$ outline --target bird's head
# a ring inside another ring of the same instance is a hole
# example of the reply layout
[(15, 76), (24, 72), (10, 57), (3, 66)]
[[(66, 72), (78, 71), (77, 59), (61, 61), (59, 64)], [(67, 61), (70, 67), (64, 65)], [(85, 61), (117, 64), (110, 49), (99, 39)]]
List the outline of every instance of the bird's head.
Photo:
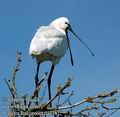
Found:
[(53, 27), (62, 32), (65, 34), (67, 30), (68, 30), (70, 25), (70, 21), (65, 17), (61, 17), (56, 19), (50, 23), (50, 27)]
[[(56, 19), (50, 23), (50, 27), (56, 28), (58, 30), (62, 32), (67, 36), (68, 42), (69, 43), (68, 32), (68, 30), (72, 32), (79, 40), (80, 41), (85, 45), (90, 52), (91, 52), (92, 56), (94, 56), (94, 55), (92, 51), (86, 44), (87, 43), (84, 43), (82, 39), (75, 33), (71, 27), (70, 22), (66, 17), (61, 17)], [(69, 45), (69, 44), (68, 44), (68, 45)]]

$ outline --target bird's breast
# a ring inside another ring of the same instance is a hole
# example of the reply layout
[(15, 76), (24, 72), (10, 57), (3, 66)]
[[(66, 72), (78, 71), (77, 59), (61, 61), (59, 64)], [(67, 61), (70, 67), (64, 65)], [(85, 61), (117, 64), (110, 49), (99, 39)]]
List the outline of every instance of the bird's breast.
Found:
[(56, 37), (58, 38), (53, 38), (49, 39), (48, 44), (48, 51), (54, 55), (59, 57), (63, 57), (68, 48), (68, 45), (66, 37), (65, 36), (63, 37), (58, 37), (60, 38)]

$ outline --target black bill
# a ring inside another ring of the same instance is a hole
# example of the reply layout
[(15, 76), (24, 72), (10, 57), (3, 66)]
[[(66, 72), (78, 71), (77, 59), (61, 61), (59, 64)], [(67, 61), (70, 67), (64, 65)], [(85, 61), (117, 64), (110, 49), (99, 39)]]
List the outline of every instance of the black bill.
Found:
[(74, 65), (73, 56), (72, 58), (72, 53), (70, 45), (69, 37), (68, 36), (68, 32), (66, 31), (67, 40), (68, 44), (68, 48), (70, 53), (71, 62), (72, 66)]
[[(69, 24), (68, 25), (67, 29), (71, 31), (79, 40), (80, 41), (82, 42), (85, 47), (86, 45), (86, 47), (91, 53), (93, 57), (94, 55), (94, 53), (92, 51), (81, 38), (77, 36), (75, 32), (74, 32)], [(69, 39), (68, 38), (68, 40), (69, 40)]]

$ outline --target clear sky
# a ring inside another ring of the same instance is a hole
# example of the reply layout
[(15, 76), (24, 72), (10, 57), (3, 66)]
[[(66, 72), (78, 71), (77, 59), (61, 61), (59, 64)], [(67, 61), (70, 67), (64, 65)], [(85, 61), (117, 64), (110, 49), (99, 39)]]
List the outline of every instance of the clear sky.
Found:
[[(47, 25), (56, 18), (63, 16), (67, 17), (69, 19), (74, 30), (89, 46), (95, 53), (95, 57), (92, 57), (86, 48), (70, 33), (69, 36), (75, 64), (73, 68), (70, 63), (69, 53), (67, 52), (61, 61), (56, 67), (52, 80), (52, 84), (53, 96), (56, 89), (57, 84), (64, 84), (65, 80), (69, 77), (73, 78), (72, 86), (70, 90), (73, 90), (75, 94), (74, 99), (76, 101), (85, 97), (98, 94), (100, 92), (109, 91), (115, 88), (120, 89), (120, 0), (58, 0), (60, 1), (52, 0), (0, 0), (0, 79), (1, 77), (0, 86), (0, 101), (3, 96), (9, 97), (10, 93), (4, 81), (4, 77), (10, 79), (12, 75), (12, 68), (16, 62), (15, 58), (17, 49), (23, 53), (23, 62), (21, 66), (21, 70), (17, 75), (17, 83), (18, 91), (22, 94), (26, 93), (30, 94), (34, 88), (34, 76), (36, 69), (36, 62), (29, 56), (28, 51), (30, 42), (34, 35), (38, 27), (42, 25)], [(51, 63), (47, 62), (41, 65), (40, 75), (41, 74), (46, 71), (49, 71)], [(114, 116), (117, 117), (120, 115), (120, 111)], [(1, 107), (0, 112), (1, 114)], [(1, 100), (0, 103), (1, 106)]]

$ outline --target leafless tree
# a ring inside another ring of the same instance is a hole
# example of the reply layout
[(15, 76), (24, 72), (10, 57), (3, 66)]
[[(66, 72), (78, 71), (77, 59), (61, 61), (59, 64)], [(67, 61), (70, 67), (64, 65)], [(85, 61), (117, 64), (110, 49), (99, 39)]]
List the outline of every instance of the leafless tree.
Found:
[[(119, 98), (119, 94), (120, 90), (116, 89), (106, 93), (99, 93), (98, 95), (86, 97), (83, 99), (73, 104), (71, 102), (71, 98), (73, 98), (74, 93), (72, 90), (71, 93), (66, 93), (67, 89), (71, 86), (72, 79), (68, 78), (64, 85), (62, 87), (62, 85), (57, 87), (57, 91), (53, 97), (49, 101), (45, 102), (43, 101), (45, 97), (45, 94), (47, 85), (46, 81), (47, 77), (47, 73), (44, 74), (42, 79), (38, 83), (38, 85), (34, 90), (31, 95), (32, 96), (24, 95), (19, 95), (17, 91), (16, 80), (16, 75), (20, 68), (20, 65), (22, 61), (22, 54), (21, 52), (17, 52), (17, 63), (14, 68), (13, 71), (13, 76), (11, 80), (5, 79), (7, 78), (4, 79), (11, 93), (10, 103), (9, 106), (10, 108), (9, 117), (45, 117), (49, 116), (60, 117), (74, 117), (72, 116), (79, 117), (109, 117), (111, 116), (119, 110), (120, 110), (120, 106), (114, 107), (115, 103), (118, 103)], [(54, 105), (51, 108), (50, 105), (51, 101)], [(43, 83), (46, 84), (43, 88)], [(41, 93), (41, 96), (37, 95)], [(61, 100), (61, 96), (63, 99), (65, 100)]]

